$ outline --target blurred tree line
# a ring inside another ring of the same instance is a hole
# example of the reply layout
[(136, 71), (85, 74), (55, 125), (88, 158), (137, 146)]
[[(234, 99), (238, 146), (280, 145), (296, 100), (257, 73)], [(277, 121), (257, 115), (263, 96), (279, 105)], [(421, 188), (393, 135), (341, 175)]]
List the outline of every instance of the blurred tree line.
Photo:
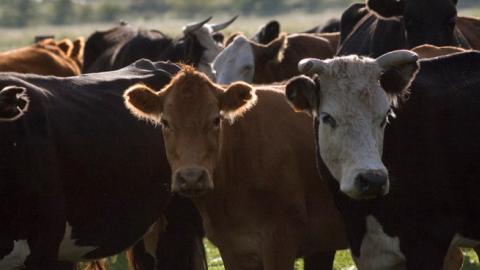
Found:
[[(345, 7), (356, 0), (125, 0), (121, 1), (115, 0), (0, 0), (0, 26), (21, 27), (39, 24), (74, 24), (92, 22), (107, 22), (132, 17), (152, 17), (167, 13), (173, 13), (177, 16), (190, 17), (196, 15), (211, 15), (217, 12), (240, 14), (271, 15), (294, 10), (302, 10), (306, 12), (315, 12), (326, 7)], [(479, 6), (478, 0), (460, 0), (460, 6)]]
[(344, 6), (354, 0), (126, 0), (122, 1), (114, 0), (0, 0), (0, 26), (19, 27), (41, 24), (74, 24), (92, 22), (107, 22), (136, 16), (151, 17), (167, 13), (174, 13), (178, 16), (188, 17), (200, 14), (207, 14), (211, 15), (216, 12), (267, 15), (276, 14), (289, 11), (293, 9), (311, 12), (327, 6)]

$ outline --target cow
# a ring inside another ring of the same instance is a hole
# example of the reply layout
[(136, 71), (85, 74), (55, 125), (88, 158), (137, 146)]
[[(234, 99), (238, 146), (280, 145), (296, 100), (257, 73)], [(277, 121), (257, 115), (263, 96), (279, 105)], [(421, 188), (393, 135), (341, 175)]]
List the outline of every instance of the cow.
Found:
[(249, 40), (243, 36), (238, 36), (214, 59), (213, 66), (217, 83), (226, 84), (236, 81), (242, 81), (259, 84), (276, 82), (288, 79), (299, 74), (295, 63), (306, 57), (327, 58), (332, 57), (335, 53), (338, 40), (338, 34), (327, 33), (318, 35), (308, 34), (295, 34), (287, 35), (283, 34), (265, 46)]
[[(69, 263), (92, 260), (116, 254), (135, 244), (164, 213), (171, 196), (170, 183), (170, 170), (165, 154), (160, 128), (133, 119), (123, 105), (122, 91), (132, 84), (141, 82), (152, 87), (164, 87), (178, 70), (178, 66), (166, 63), (141, 60), (121, 70), (66, 78), (38, 76), (30, 74), (0, 73), (0, 133), (2, 138), (0, 163), (1, 169), (0, 193), (2, 200), (0, 207), (0, 269), (11, 270), (24, 266), (28, 269), (72, 269)], [(172, 247), (183, 243), (171, 242)]]
[(0, 53), (0, 72), (9, 72), (30, 73), (42, 75), (53, 75), (62, 77), (78, 75), (80, 74), (80, 66), (72, 56), (70, 50), (70, 55), (68, 54), (52, 40), (54, 42), (42, 41), (38, 43), (24, 47)]
[[(276, 20), (272, 20), (263, 25), (259, 29), (250, 39), (255, 42), (264, 45), (268, 44), (280, 36), (280, 23)], [(336, 19), (330, 19), (322, 26), (320, 25), (299, 33), (313, 34), (318, 33), (335, 33), (340, 31), (340, 20)], [(230, 35), (226, 41), (224, 46), (228, 46), (233, 41), (235, 37), (242, 34), (241, 32), (237, 32)]]
[[(223, 45), (213, 37), (215, 33), (227, 27), (236, 20), (237, 16), (236, 16), (225, 22), (217, 24), (207, 24), (211, 17), (201, 22), (189, 24), (183, 28), (183, 34), (180, 38), (174, 39), (157, 30), (137, 29), (128, 25), (123, 24), (104, 33), (100, 32), (94, 34), (87, 42), (85, 52), (85, 67), (84, 72), (90, 72), (110, 70), (121, 68), (139, 59), (144, 58), (154, 61), (167, 61), (188, 63), (194, 65), (204, 72), (211, 75), (211, 71), (210, 64), (218, 53), (223, 49)], [(95, 53), (90, 52), (90, 43), (92, 48), (100, 47), (104, 49), (96, 50), (91, 50), (98, 53), (99, 51), (104, 53), (96, 57), (97, 61), (90, 63), (92, 57)], [(115, 42), (107, 42), (107, 46), (103, 45), (104, 40), (109, 40), (110, 35), (118, 40)], [(128, 33), (125, 35), (121, 34), (124, 32)], [(97, 43), (102, 46), (96, 46)]]
[(419, 57), (420, 59), (437, 57), (440, 56), (469, 51), (467, 50), (459, 47), (447, 46), (443, 46), (439, 47), (427, 44), (419, 46), (418, 46), (412, 49), (412, 51), (416, 53)]
[[(319, 178), (315, 169), (313, 144), (307, 141), (313, 136), (309, 119), (302, 115), (293, 113), (284, 99), (284, 90), (280, 85), (255, 89), (244, 83), (235, 83), (225, 87), (215, 84), (205, 75), (188, 66), (184, 66), (168, 85), (158, 92), (147, 86), (139, 84), (131, 86), (124, 95), (126, 105), (135, 117), (162, 125), (167, 157), (172, 169), (172, 190), (192, 199), (200, 211), (207, 236), (220, 250), (226, 269), (293, 269), (295, 257), (321, 250), (330, 260), (331, 269), (335, 250), (345, 248), (345, 236), (343, 232), (343, 225), (326, 186)], [(297, 152), (299, 159), (290, 159)]]
[(313, 116), (317, 149), (317, 165), (322, 176), (328, 182), (338, 207), (346, 224), (351, 250), (359, 269), (441, 269), (447, 250), (459, 247), (480, 247), (480, 219), (478, 190), (480, 173), (476, 157), (480, 152), (480, 125), (476, 118), (479, 114), (480, 88), (480, 53), (475, 51), (455, 54), (417, 61), (418, 56), (409, 50), (392, 51), (375, 59), (351, 55), (328, 60), (304, 59), (298, 65), (302, 73), (313, 74), (314, 79), (304, 76), (293, 78), (286, 87), (286, 96), (296, 110), (306, 112)]
[(438, 46), (457, 46), (476, 49), (480, 48), (480, 43), (473, 43), (477, 38), (480, 28), (472, 23), (456, 23), (466, 19), (462, 17), (457, 17), (456, 0), (426, 0), (422, 1), (404, 0), (366, 0), (366, 4), (360, 3), (353, 4), (343, 12), (341, 20), (341, 41), (336, 55), (358, 54), (368, 56), (377, 57), (387, 52), (398, 49), (410, 49), (421, 44), (430, 44)]

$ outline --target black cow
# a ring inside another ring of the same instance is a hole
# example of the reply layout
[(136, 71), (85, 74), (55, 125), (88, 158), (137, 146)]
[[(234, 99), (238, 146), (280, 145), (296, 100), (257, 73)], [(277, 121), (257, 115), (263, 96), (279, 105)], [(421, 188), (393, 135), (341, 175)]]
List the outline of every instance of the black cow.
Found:
[(149, 30), (132, 27), (125, 23), (104, 32), (95, 32), (87, 41), (85, 47), (85, 60), (83, 72), (87, 73), (112, 70), (124, 67), (139, 59), (145, 58), (154, 61), (163, 61), (182, 62), (198, 67), (204, 72), (208, 72), (208, 68), (209, 64), (222, 48), (221, 44), (215, 38), (217, 32), (225, 28), (233, 22), (237, 17), (237, 16), (223, 23), (215, 24), (206, 24), (211, 18), (211, 17), (201, 22), (189, 24), (183, 30), (183, 34), (180, 38), (174, 39), (157, 30)]
[[(327, 179), (335, 196), (336, 203), (346, 222), (351, 249), (360, 269), (442, 269), (443, 261), (449, 247), (478, 247), (480, 243), (480, 199), (478, 195), (480, 172), (480, 124), (477, 118), (480, 113), (480, 52), (469, 52), (420, 61), (420, 70), (413, 54), (396, 51), (389, 55), (390, 59), (381, 57), (376, 60), (351, 56), (340, 58), (328, 63), (309, 59), (299, 65), (305, 71), (318, 73), (318, 77), (314, 80), (304, 77), (294, 79), (288, 84), (287, 95), (297, 109), (307, 111), (314, 114), (319, 172)], [(388, 110), (389, 104), (395, 107), (396, 119), (387, 119), (393, 113)], [(341, 142), (336, 145), (330, 144), (341, 134)], [(343, 104), (337, 95), (343, 96), (350, 101)], [(410, 92), (405, 90), (415, 76)], [(351, 198), (375, 198), (370, 200), (355, 200)], [(388, 195), (376, 197), (389, 191)], [(381, 156), (383, 143), (383, 161)]]
[[(178, 72), (178, 67), (172, 64), (142, 60), (132, 65), (117, 71), (65, 78), (5, 73), (0, 75), (0, 132), (1, 139), (0, 177), (0, 269), (11, 269), (25, 265), (29, 269), (63, 269), (63, 264), (57, 261), (73, 262), (101, 258), (118, 253), (133, 245), (164, 212), (171, 196), (170, 189), (170, 170), (164, 154), (163, 143), (157, 139), (162, 130), (157, 127), (134, 120), (124, 106), (122, 96), (123, 90), (132, 84), (142, 82), (153, 87), (161, 87), (168, 83), (172, 74)], [(172, 247), (183, 243), (172, 242)]]
[(338, 55), (358, 54), (377, 57), (387, 52), (398, 49), (411, 48), (424, 44), (430, 44), (438, 46), (459, 46), (465, 48), (474, 48), (480, 44), (469, 44), (468, 40), (456, 25), (457, 15), (456, 0), (381, 0), (367, 0), (365, 4), (357, 3), (352, 5), (344, 11), (341, 21), (341, 45), (337, 51)]

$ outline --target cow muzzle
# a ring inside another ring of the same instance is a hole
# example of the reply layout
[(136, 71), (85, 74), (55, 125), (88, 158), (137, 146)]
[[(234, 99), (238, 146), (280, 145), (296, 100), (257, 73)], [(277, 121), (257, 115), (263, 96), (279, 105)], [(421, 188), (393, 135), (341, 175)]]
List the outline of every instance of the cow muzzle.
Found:
[(213, 189), (213, 183), (211, 178), (208, 172), (205, 168), (197, 167), (192, 168), (186, 168), (178, 169), (174, 175), (172, 186), (172, 191), (188, 197), (198, 197), (203, 195), (209, 191)]
[(357, 174), (354, 180), (354, 186), (360, 199), (371, 199), (379, 197), (388, 194), (389, 188), (388, 175), (384, 171), (378, 170), (367, 170)]

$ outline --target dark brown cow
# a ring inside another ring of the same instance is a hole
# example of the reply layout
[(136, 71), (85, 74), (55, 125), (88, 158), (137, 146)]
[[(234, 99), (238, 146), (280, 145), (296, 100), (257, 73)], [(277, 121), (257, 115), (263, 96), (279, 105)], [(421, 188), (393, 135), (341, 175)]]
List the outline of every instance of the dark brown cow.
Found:
[(326, 34), (302, 34), (282, 35), (268, 44), (264, 45), (256, 43), (242, 36), (237, 36), (232, 43), (227, 46), (215, 59), (213, 63), (217, 83), (226, 84), (236, 81), (243, 81), (251, 83), (268, 83), (285, 80), (299, 74), (296, 65), (300, 60), (306, 57), (316, 57), (322, 59), (331, 58), (335, 53), (339, 36), (339, 34), (324, 33)]
[(172, 169), (172, 190), (192, 198), (200, 211), (208, 237), (219, 247), (226, 269), (259, 269), (292, 270), (295, 257), (321, 250), (331, 257), (337, 249), (345, 248), (344, 227), (324, 182), (320, 180), (314, 164), (315, 158), (314, 145), (307, 140), (313, 139), (313, 131), (307, 117), (292, 112), (284, 100), (283, 87), (276, 87), (254, 89), (245, 83), (235, 83), (226, 88), (213, 83), (204, 75), (189, 67), (185, 67), (170, 83), (158, 93), (143, 85), (135, 85), (125, 92), (126, 105), (136, 117), (162, 124), (167, 156)]
[(71, 56), (65, 53), (63, 49), (53, 42), (49, 42), (47, 39), (36, 44), (25, 47), (12, 50), (6, 52), (0, 53), (0, 71), (5, 72), (9, 71), (23, 73), (30, 73), (42, 75), (52, 75), (64, 77), (78, 75), (80, 74), (80, 67), (75, 60), (71, 58)]

